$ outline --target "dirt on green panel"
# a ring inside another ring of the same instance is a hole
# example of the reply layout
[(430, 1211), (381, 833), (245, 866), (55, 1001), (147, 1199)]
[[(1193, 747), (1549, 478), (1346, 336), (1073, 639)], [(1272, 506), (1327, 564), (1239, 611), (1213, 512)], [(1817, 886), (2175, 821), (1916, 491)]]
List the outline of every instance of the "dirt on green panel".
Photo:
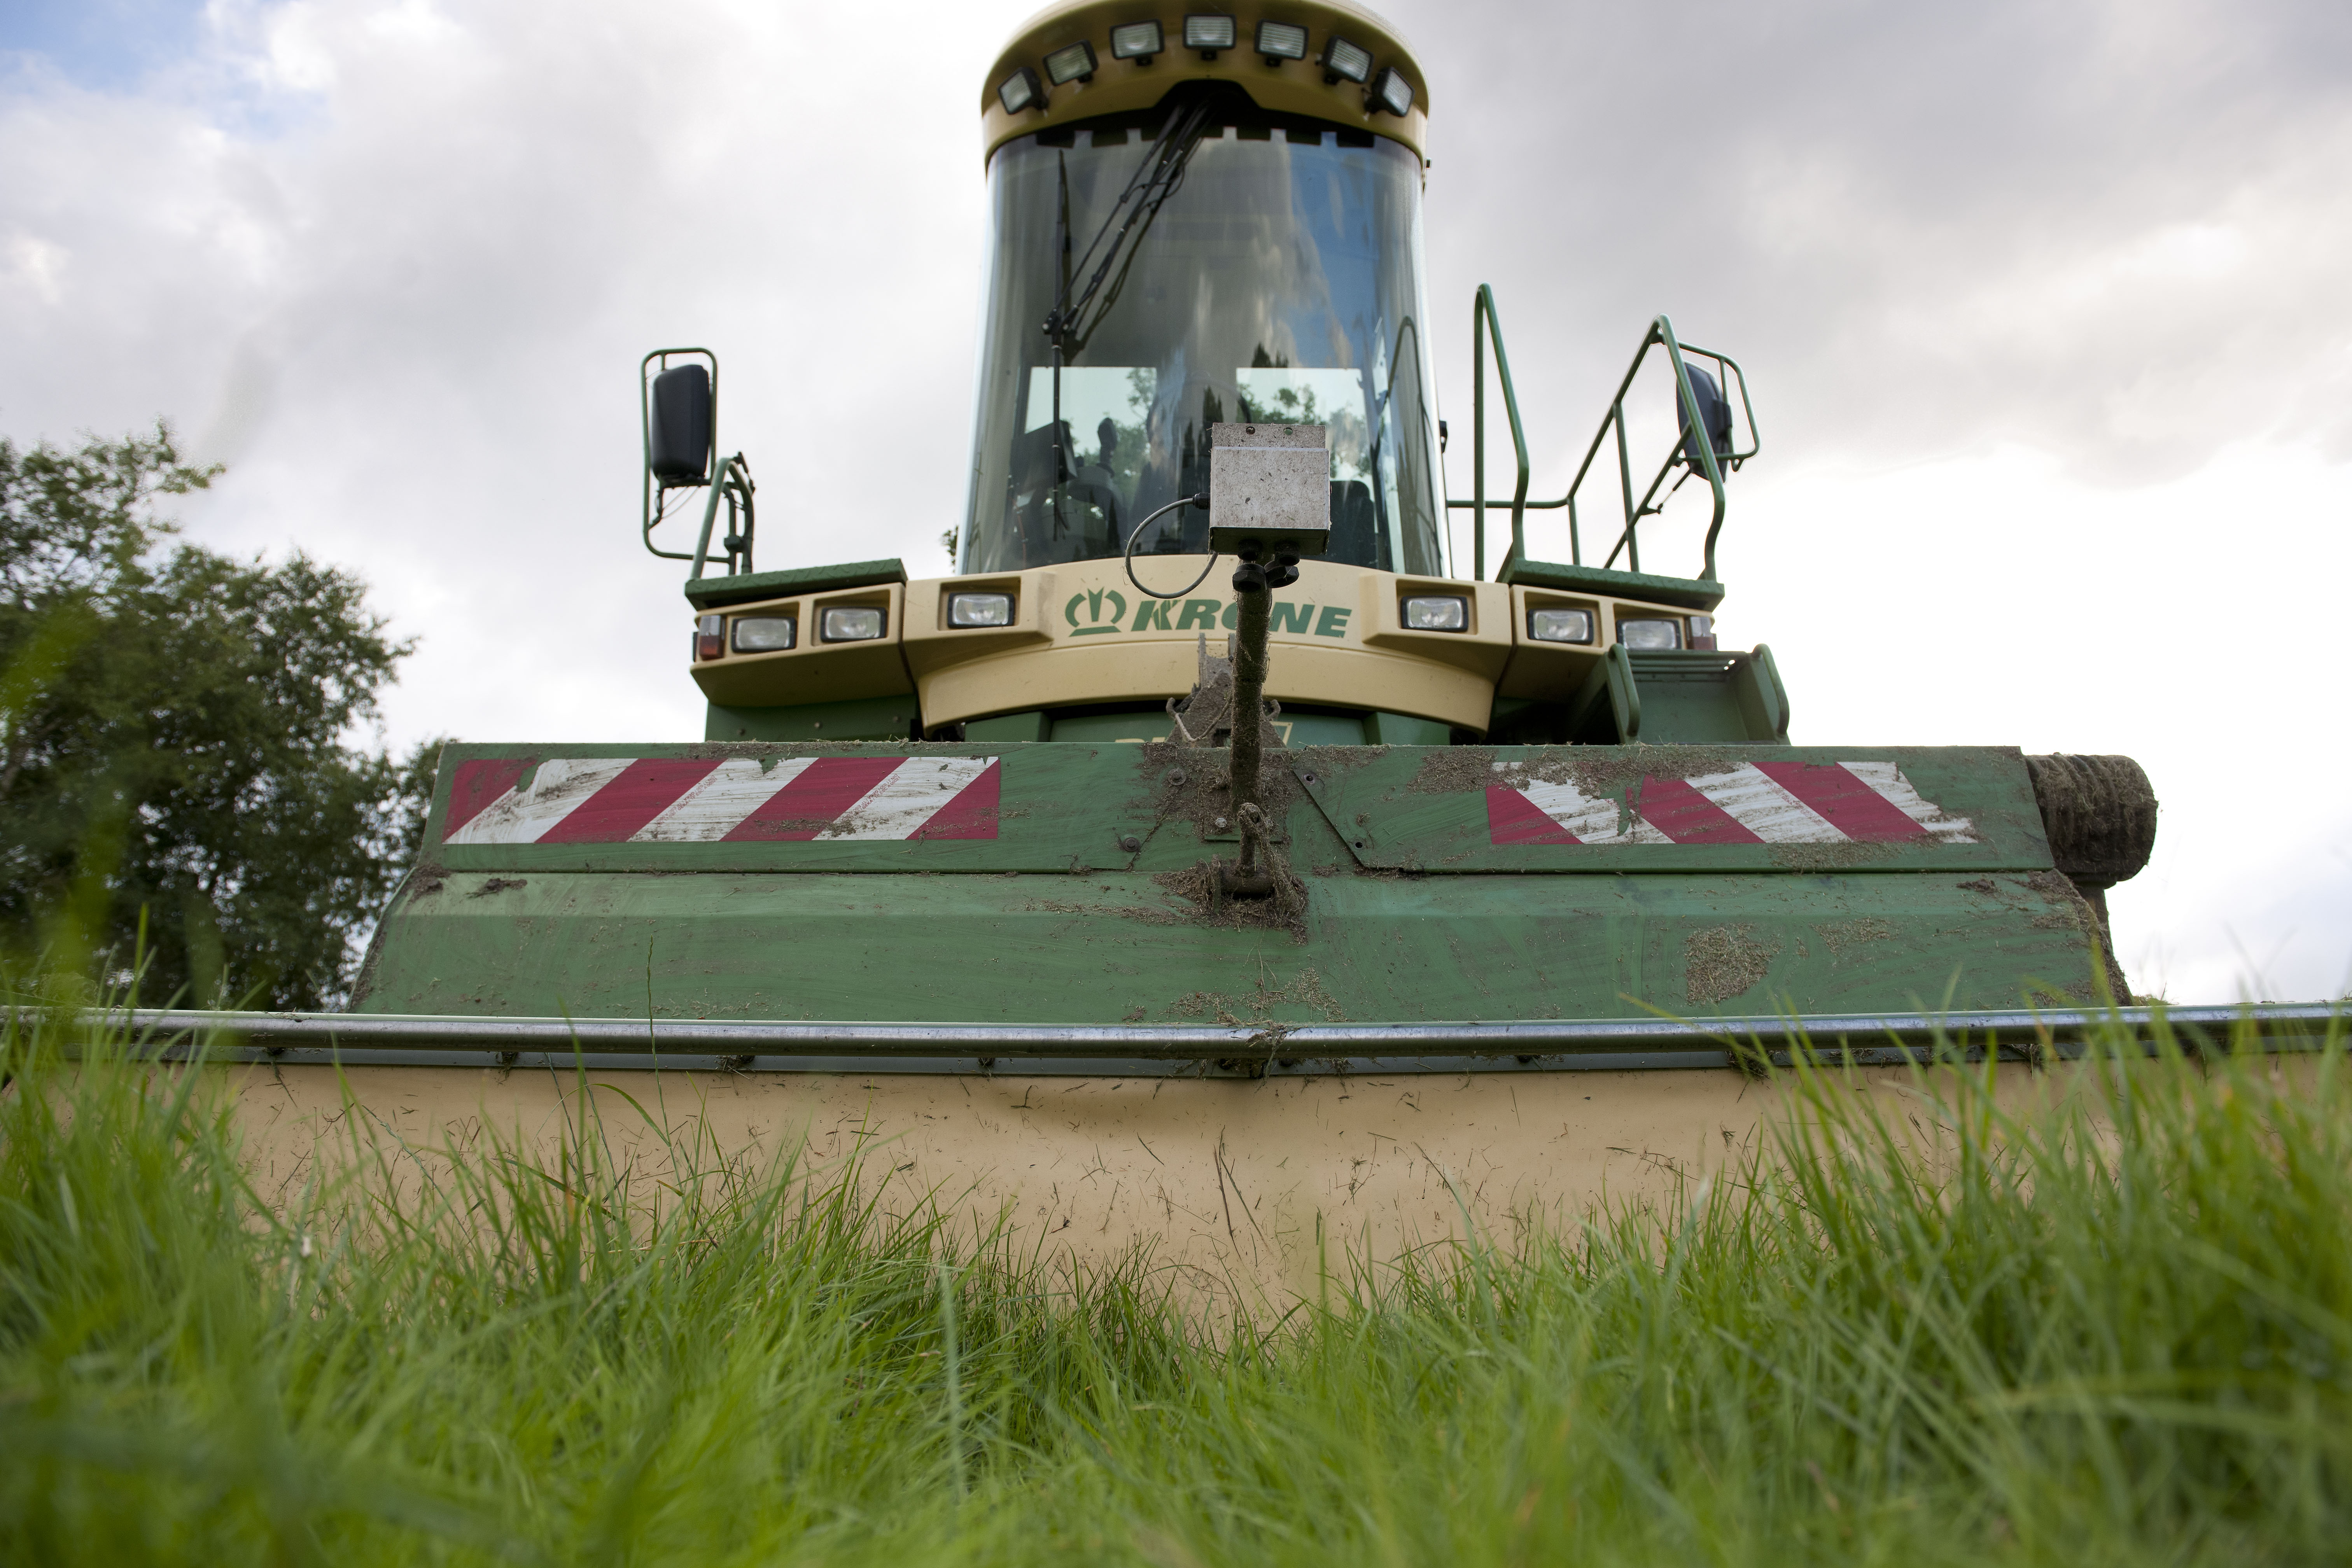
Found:
[(1686, 1001), (1695, 1007), (1709, 1006), (1741, 994), (1762, 980), (1783, 946), (1779, 936), (1759, 941), (1750, 924), (1706, 927), (1692, 932), (1685, 942)]
[(1897, 858), (1905, 847), (1897, 842), (1847, 841), (1839, 843), (1784, 844), (1771, 846), (1771, 858), (1776, 867), (1798, 872), (1831, 872), (1849, 870)]
[(1091, 917), (1109, 917), (1137, 921), (1149, 925), (1177, 926), (1189, 923), (1192, 917), (1189, 911), (1124, 901), (1093, 902), (1040, 898), (1025, 901), (1013, 907), (1022, 912), (1072, 914)]
[(1869, 943), (1895, 940), (1897, 932), (1888, 921), (1874, 917), (1815, 925), (1814, 929), (1828, 947), (1834, 963), (1852, 952)]
[[(1146, 792), (1139, 805), (1153, 811), (1158, 827), (1173, 823), (1197, 824), (1213, 832), (1217, 818), (1232, 818), (1230, 752), (1223, 748), (1189, 747), (1164, 741), (1143, 742), (1136, 770)], [(1282, 764), (1293, 758), (1271, 747), (1260, 775), (1260, 805), (1278, 832), (1303, 792), (1290, 767)]]
[(1452, 795), (1486, 787), (1496, 782), (1494, 748), (1480, 745), (1432, 749), (1406, 787), (1410, 795)]
[[(1547, 752), (1534, 768), (1519, 767), (1516, 773), (1531, 781), (1573, 784), (1583, 795), (1595, 799), (1624, 799), (1651, 777), (1682, 779), (1729, 773), (1749, 759), (1753, 748), (1650, 747), (1637, 743), (1632, 746)], [(1515, 784), (1514, 769), (1507, 766), (1500, 782)]]
[(2049, 914), (2036, 920), (2037, 926), (2051, 921), (2044, 929), (2064, 929), (2070, 926), (2087, 936), (2101, 930), (2097, 914), (2072, 881), (2060, 871), (2037, 872), (2017, 879), (2021, 885), (2059, 907)]
[(1276, 1007), (1313, 1008), (1328, 1023), (1344, 1023), (1351, 1021), (1343, 1007), (1328, 992), (1315, 968), (1303, 968), (1280, 985), (1271, 985), (1262, 971), (1252, 991), (1241, 994), (1199, 990), (1181, 996), (1162, 1010), (1168, 1017), (1216, 1022), (1230, 1026), (1284, 1026), (1273, 1014)]
[(1295, 943), (1303, 944), (1308, 940), (1305, 921), (1307, 896), (1305, 885), (1276, 854), (1269, 869), (1289, 888), (1288, 897), (1237, 899), (1220, 895), (1209, 860), (1153, 876), (1153, 883), (1192, 906), (1193, 913), (1173, 917), (1178, 923), (1196, 923), (1241, 930), (1284, 931)]

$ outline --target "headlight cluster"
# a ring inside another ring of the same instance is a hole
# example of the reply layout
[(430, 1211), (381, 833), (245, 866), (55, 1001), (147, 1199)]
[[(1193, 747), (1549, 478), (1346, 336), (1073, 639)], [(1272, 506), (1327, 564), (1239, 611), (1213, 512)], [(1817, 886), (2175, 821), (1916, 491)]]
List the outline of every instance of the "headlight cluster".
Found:
[[(697, 662), (717, 659), (726, 654), (756, 655), (794, 650), (798, 644), (797, 615), (767, 613), (738, 616), (706, 615), (697, 618), (693, 652)], [(867, 641), (881, 638), (887, 632), (887, 615), (883, 607), (867, 605), (832, 605), (818, 612), (818, 640), (828, 643)]]
[[(1316, 59), (1328, 85), (1348, 81), (1366, 88), (1365, 110), (1403, 117), (1412, 108), (1415, 89), (1393, 65), (1374, 72), (1375, 59), (1370, 48), (1332, 32)], [(1082, 39), (1051, 51), (1043, 58), (1044, 78), (1027, 64), (1017, 68), (996, 89), (1000, 104), (1009, 117), (1047, 107), (1050, 88), (1091, 81), (1100, 66), (1094, 42)], [(1254, 49), (1270, 68), (1309, 58), (1309, 28), (1294, 23), (1261, 21), (1255, 31)], [(1108, 40), (1111, 58), (1147, 68), (1166, 47), (1166, 32), (1160, 21), (1124, 23), (1112, 28)], [(1189, 14), (1182, 19), (1181, 44), (1209, 60), (1239, 45), (1235, 17), (1223, 14)]]
[[(1687, 649), (1713, 651), (1717, 647), (1712, 616), (1696, 615), (1682, 617), (1621, 614), (1616, 621), (1615, 640), (1629, 650), (1648, 652)], [(1529, 608), (1526, 634), (1534, 642), (1591, 646), (1600, 640), (1597, 611), (1588, 606), (1546, 605)]]

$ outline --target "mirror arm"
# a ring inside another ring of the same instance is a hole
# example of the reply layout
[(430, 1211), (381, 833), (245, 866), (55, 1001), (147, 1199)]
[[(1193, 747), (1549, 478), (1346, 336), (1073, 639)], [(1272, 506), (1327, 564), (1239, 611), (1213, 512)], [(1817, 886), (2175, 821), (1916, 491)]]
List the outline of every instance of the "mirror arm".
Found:
[[(718, 465), (719, 470), (711, 482), (696, 551), (692, 558), (694, 564), (691, 579), (700, 579), (709, 560), (717, 511), (722, 496), (726, 497), (732, 518), (738, 494), (742, 495), (745, 512), (749, 513), (750, 480), (746, 458), (740, 451)], [(744, 570), (750, 570), (748, 534), (746, 538)], [(730, 569), (733, 563), (733, 552), (729, 552)]]

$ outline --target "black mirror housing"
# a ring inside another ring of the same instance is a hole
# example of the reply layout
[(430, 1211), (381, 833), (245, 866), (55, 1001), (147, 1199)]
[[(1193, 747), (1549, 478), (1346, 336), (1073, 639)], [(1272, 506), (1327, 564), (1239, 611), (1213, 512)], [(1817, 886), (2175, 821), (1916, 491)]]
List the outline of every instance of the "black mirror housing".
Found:
[(702, 363), (687, 363), (662, 372), (652, 378), (648, 436), (648, 466), (656, 483), (664, 489), (702, 485), (709, 482), (713, 429), (713, 392), (710, 373)]
[(1704, 470), (1699, 441), (1703, 431), (1712, 447), (1719, 469), (1733, 453), (1733, 414), (1716, 379), (1701, 367), (1685, 363), (1696, 409), (1681, 411), (1691, 426), (1684, 439), (1684, 459), (1693, 470)]

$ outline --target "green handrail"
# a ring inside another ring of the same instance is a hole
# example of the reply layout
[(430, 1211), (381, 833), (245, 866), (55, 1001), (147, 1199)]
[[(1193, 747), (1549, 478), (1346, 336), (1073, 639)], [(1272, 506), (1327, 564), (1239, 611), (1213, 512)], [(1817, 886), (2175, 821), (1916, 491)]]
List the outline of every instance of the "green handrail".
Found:
[(1491, 287), (1481, 283), (1474, 298), (1473, 342), (1474, 354), (1474, 581), (1484, 579), (1486, 489), (1484, 473), (1485, 393), (1485, 342), (1491, 336), (1516, 452), (1517, 474), (1512, 510), (1513, 557), (1519, 552), (1531, 469), (1528, 449)]
[[(1679, 342), (1665, 315), (1653, 320), (1570, 485), (1558, 500), (1528, 500), (1530, 466), (1491, 286), (1481, 284), (1474, 300), (1474, 495), (1470, 500), (1448, 499), (1448, 510), (1474, 508), (1474, 578), (1484, 580), (1484, 512), (1506, 503), (1486, 500), (1484, 475), (1485, 338), (1491, 334), (1517, 461), (1517, 486), (1512, 502), (1512, 543), (1496, 578), (1507, 582), (1517, 565), (1525, 560), (1524, 519), (1527, 510), (1569, 510), (1571, 563), (1581, 565), (1580, 526), (1575, 498), (1613, 426), (1626, 522), (1603, 564), (1613, 563), (1621, 550), (1627, 554), (1629, 569), (1639, 572), (1637, 524), (1643, 517), (1658, 513), (1657, 490), (1694, 445), (1712, 493), (1713, 511), (1704, 548), (1701, 581), (1716, 581), (1716, 546), (1727, 509), (1723, 479), (1761, 448), (1743, 369), (1727, 355)], [(1682, 416), (1675, 444), (1638, 503), (1632, 489), (1630, 454), (1623, 419), (1623, 401), (1651, 347), (1663, 345), (1673, 366)], [(1711, 439), (1689, 440), (1698, 423), (1696, 400), (1685, 355), (1715, 361), (1721, 384), (1737, 384), (1750, 443), (1718, 460)]]

